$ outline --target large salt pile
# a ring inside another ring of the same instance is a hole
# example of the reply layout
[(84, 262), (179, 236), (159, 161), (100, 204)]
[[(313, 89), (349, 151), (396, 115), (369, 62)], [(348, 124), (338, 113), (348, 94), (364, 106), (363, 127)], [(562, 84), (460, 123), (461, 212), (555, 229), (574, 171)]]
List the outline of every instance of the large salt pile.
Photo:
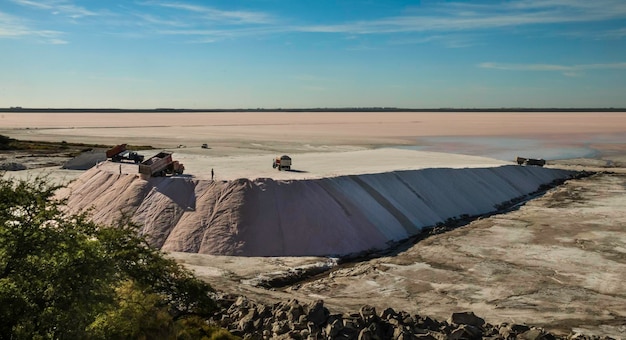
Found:
[(219, 181), (198, 180), (190, 177), (160, 177), (145, 179), (133, 174), (119, 174), (95, 168), (90, 169), (68, 187), (68, 206), (75, 212), (91, 208), (94, 221), (112, 226), (124, 215), (141, 225), (141, 232), (156, 246), (168, 251), (195, 252), (206, 254), (252, 256), (340, 255), (387, 247), (390, 241), (401, 240), (417, 233), (424, 227), (466, 214), (477, 215), (494, 211), (497, 205), (535, 191), (543, 184), (571, 176), (572, 172), (563, 170), (509, 165), (500, 167), (459, 169), (439, 168), (304, 180), (278, 181), (266, 178)]

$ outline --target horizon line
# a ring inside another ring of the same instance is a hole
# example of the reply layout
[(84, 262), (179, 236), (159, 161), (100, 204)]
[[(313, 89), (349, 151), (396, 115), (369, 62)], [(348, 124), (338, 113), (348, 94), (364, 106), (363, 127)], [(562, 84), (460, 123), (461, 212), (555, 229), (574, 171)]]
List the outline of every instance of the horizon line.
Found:
[(626, 112), (626, 108), (612, 107), (531, 107), (469, 108), (410, 108), (386, 107), (329, 107), (307, 108), (222, 108), (204, 109), (170, 108), (134, 109), (116, 108), (31, 108), (16, 106), (5, 108), (0, 108), (0, 112), (83, 112), (87, 113), (92, 112), (112, 113), (153, 112), (622, 112)]

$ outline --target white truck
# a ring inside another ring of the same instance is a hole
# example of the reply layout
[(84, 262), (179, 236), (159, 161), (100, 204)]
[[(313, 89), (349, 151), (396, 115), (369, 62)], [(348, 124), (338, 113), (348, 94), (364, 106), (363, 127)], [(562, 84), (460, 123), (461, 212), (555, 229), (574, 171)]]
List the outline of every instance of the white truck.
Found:
[(278, 171), (285, 170), (289, 170), (291, 169), (292, 161), (290, 157), (286, 155), (282, 155), (284, 156), (276, 157), (273, 161), (273, 168), (280, 170)]

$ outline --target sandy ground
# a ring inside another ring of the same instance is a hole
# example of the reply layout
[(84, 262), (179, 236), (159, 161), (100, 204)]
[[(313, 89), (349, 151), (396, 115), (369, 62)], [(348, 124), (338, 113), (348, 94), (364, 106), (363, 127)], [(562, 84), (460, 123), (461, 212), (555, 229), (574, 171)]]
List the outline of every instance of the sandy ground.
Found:
[[(626, 229), (626, 178), (619, 174), (604, 174), (581, 180), (573, 180), (510, 213), (482, 219), (456, 231), (433, 237), (400, 251), (395, 255), (343, 266), (329, 274), (287, 288), (271, 290), (255, 287), (252, 283), (263, 277), (281, 275), (297, 267), (333, 264), (327, 258), (243, 258), (174, 253), (174, 257), (197, 271), (199, 275), (217, 287), (269, 302), (294, 297), (304, 300), (322, 299), (336, 310), (354, 309), (365, 303), (444, 318), (452, 312), (471, 309), (493, 323), (504, 321), (540, 325), (561, 333), (575, 331), (626, 339)], [(540, 156), (544, 146), (583, 146), (594, 150), (594, 157), (567, 161), (549, 161), (550, 166), (584, 169), (609, 169), (620, 172), (626, 159), (626, 113), (291, 113), (123, 114), (49, 114), (5, 113), (0, 118), (0, 134), (22, 139), (53, 140), (115, 144), (123, 142), (171, 149), (193, 175), (206, 177), (214, 167), (218, 180), (241, 176), (252, 176), (246, 166), (254, 163), (260, 177), (301, 176), (305, 178), (333, 174), (333, 168), (315, 170), (320, 158), (339, 157), (335, 168), (347, 173), (371, 166), (373, 171), (412, 166), (399, 152), (368, 153), (371, 148), (380, 146), (437, 144), (423, 137), (487, 138), (497, 144), (505, 137), (542, 140), (529, 157)], [(271, 156), (286, 153), (294, 156), (294, 168), (302, 172), (280, 173), (270, 168)], [(16, 172), (12, 176), (32, 176), (43, 171), (59, 181), (76, 178), (81, 172), (53, 169)], [(483, 145), (468, 147), (467, 143), (447, 144), (444, 151), (482, 156), (490, 155)], [(342, 161), (350, 153), (358, 153), (349, 165)], [(201, 143), (209, 143), (210, 149), (198, 148)], [(510, 161), (491, 159), (493, 163)]]

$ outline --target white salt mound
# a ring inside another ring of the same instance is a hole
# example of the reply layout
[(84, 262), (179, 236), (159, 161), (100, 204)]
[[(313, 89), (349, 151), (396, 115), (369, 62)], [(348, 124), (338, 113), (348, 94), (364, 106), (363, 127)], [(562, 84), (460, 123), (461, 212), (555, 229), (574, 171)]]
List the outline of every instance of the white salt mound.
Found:
[(90, 169), (68, 187), (68, 205), (73, 213), (91, 208), (95, 222), (112, 226), (123, 216), (128, 216), (141, 226), (140, 232), (147, 236), (152, 244), (166, 251), (188, 252), (219, 255), (262, 256), (344, 255), (371, 249), (382, 249), (388, 246), (388, 242), (401, 240), (416, 234), (424, 227), (466, 214), (477, 215), (494, 211), (496, 205), (535, 191), (543, 184), (571, 176), (573, 172), (564, 170), (510, 165), (498, 167), (457, 169), (440, 168), (345, 176), (307, 180), (240, 179), (231, 181), (219, 181), (199, 180), (183, 176), (142, 179), (138, 175), (114, 173), (95, 168)]

